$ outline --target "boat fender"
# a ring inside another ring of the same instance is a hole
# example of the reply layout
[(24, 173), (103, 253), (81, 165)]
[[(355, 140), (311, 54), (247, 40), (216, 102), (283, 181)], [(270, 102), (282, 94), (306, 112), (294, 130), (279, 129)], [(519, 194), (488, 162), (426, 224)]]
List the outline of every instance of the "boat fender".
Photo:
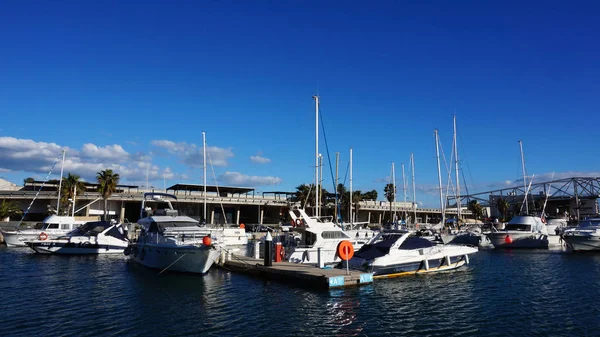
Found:
[(126, 247), (124, 251), (124, 255), (128, 256), (131, 252), (131, 246), (127, 246), (129, 247)]

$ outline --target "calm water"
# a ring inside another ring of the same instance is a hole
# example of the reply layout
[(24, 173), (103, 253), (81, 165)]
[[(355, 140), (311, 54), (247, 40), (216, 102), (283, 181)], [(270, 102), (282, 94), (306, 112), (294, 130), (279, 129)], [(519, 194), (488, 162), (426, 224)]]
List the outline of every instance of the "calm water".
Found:
[(450, 336), (600, 336), (600, 255), (576, 255), (544, 251), (481, 251), (472, 257), (470, 268), (448, 273), (378, 281), (366, 287), (326, 291), (318, 291), (278, 282), (272, 282), (215, 269), (204, 276), (176, 274), (162, 274), (128, 262), (124, 256), (72, 257), (34, 255), (27, 249), (9, 249), (0, 245), (0, 336), (192, 336), (319, 336), (326, 335), (349, 336)]

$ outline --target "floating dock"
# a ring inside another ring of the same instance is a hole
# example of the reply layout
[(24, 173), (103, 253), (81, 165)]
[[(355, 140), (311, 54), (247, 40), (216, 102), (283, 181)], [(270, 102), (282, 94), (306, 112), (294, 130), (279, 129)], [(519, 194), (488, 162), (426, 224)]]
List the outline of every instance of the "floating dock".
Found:
[(298, 282), (304, 284), (310, 284), (316, 287), (326, 289), (365, 285), (373, 282), (373, 274), (369, 273), (363, 273), (350, 270), (349, 274), (345, 269), (331, 268), (319, 268), (311, 265), (285, 262), (273, 262), (271, 266), (266, 267), (263, 260), (244, 256), (232, 255), (231, 259), (227, 259), (222, 266), (226, 269), (238, 272), (259, 276), (264, 278)]

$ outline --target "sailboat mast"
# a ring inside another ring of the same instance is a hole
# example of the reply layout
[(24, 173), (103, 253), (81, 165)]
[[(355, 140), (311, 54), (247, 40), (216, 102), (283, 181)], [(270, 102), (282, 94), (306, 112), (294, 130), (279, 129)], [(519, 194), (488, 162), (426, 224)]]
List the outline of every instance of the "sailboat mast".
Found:
[(404, 213), (404, 220), (406, 220), (406, 210), (407, 194), (407, 190), (404, 163), (401, 163), (402, 173), (403, 186), (404, 202), (404, 207), (403, 205)]
[(528, 204), (527, 200), (528, 194), (526, 178), (525, 164), (523, 151), (522, 140), (519, 140), (518, 142), (520, 146), (521, 159), (522, 165), (522, 169), (524, 185), (525, 193), (524, 199), (526, 214), (529, 214), (528, 208)]
[(319, 96), (312, 96), (315, 100), (315, 158), (316, 161), (315, 166), (315, 216), (319, 216), (318, 210), (319, 200), (319, 194), (320, 190), (319, 185), (319, 149), (318, 145), (319, 125), (318, 121), (319, 119)]
[(395, 222), (396, 214), (396, 189), (395, 170), (395, 165), (393, 161), (392, 163), (392, 172), (393, 196), (393, 203), (391, 206), (391, 208), (393, 204), (393, 214), (391, 214), (392, 216), (392, 222)]
[(207, 173), (206, 152), (206, 133), (202, 131), (203, 143), (203, 191), (204, 195), (203, 206), (203, 213), (204, 221), (207, 222)]
[(354, 149), (350, 148), (350, 157), (349, 162), (350, 166), (349, 171), (350, 178), (349, 179), (349, 187), (350, 191), (349, 192), (350, 196), (349, 201), (349, 208), (350, 212), (349, 215), (350, 223), (354, 223), (353, 216), (353, 185), (352, 168), (353, 164), (352, 163), (353, 154), (353, 150)]
[[(60, 177), (59, 182), (58, 193), (58, 197), (56, 211), (57, 215), (60, 215), (59, 210), (60, 206), (61, 192), (62, 187), (62, 183), (64, 168), (64, 164), (65, 160), (66, 150), (63, 149), (62, 152), (62, 160)], [(67, 216), (68, 214), (68, 208), (67, 210)]]
[[(320, 190), (323, 183), (323, 157), (320, 153), (319, 156), (319, 175), (320, 173), (319, 182), (319, 190)], [(319, 216), (321, 213), (321, 208), (322, 204), (320, 199), (318, 199), (318, 207), (317, 207)], [(321, 198), (323, 198), (322, 195)]]
[(72, 202), (73, 204), (72, 213), (72, 217), (76, 216), (75, 215), (75, 213), (76, 199), (77, 187), (78, 186), (74, 185), (73, 198)]
[(439, 143), (439, 139), (438, 130), (434, 129), (435, 140), (436, 144), (436, 149), (437, 167), (438, 171), (439, 191), (441, 216), (441, 220), (442, 226), (445, 222), (445, 217), (444, 206), (445, 208), (443, 197), (442, 181), (440, 164)]
[(338, 199), (339, 201), (338, 193), (339, 169), (339, 152), (336, 152), (336, 167), (335, 186), (335, 193), (336, 197), (335, 204), (335, 223), (338, 223), (339, 219), (338, 212)]
[(413, 223), (416, 223), (417, 216), (416, 211), (416, 193), (415, 182), (414, 163), (414, 156), (412, 152), (410, 155), (410, 159), (412, 170), (412, 177), (413, 197), (413, 203), (412, 208), (413, 206), (414, 216)]
[(453, 122), (454, 136), (453, 145), (455, 157), (455, 164), (456, 186), (456, 194), (457, 216), (457, 221), (460, 220), (461, 216), (461, 206), (460, 195), (459, 172), (459, 161), (457, 149), (457, 139), (456, 120), (456, 116), (453, 116)]

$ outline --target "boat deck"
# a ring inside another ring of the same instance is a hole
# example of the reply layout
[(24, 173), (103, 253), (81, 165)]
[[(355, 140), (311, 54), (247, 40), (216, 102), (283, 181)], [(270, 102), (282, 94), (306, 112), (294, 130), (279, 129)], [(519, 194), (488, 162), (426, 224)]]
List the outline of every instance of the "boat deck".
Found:
[(262, 259), (256, 259), (249, 257), (233, 255), (231, 259), (226, 260), (222, 265), (223, 268), (234, 271), (259, 276), (264, 278), (291, 281), (295, 281), (303, 284), (325, 289), (365, 285), (373, 282), (373, 274), (369, 273), (363, 273), (350, 270), (348, 274), (345, 269), (329, 268), (319, 268), (311, 265), (283, 262), (273, 262), (272, 266), (265, 267)]

